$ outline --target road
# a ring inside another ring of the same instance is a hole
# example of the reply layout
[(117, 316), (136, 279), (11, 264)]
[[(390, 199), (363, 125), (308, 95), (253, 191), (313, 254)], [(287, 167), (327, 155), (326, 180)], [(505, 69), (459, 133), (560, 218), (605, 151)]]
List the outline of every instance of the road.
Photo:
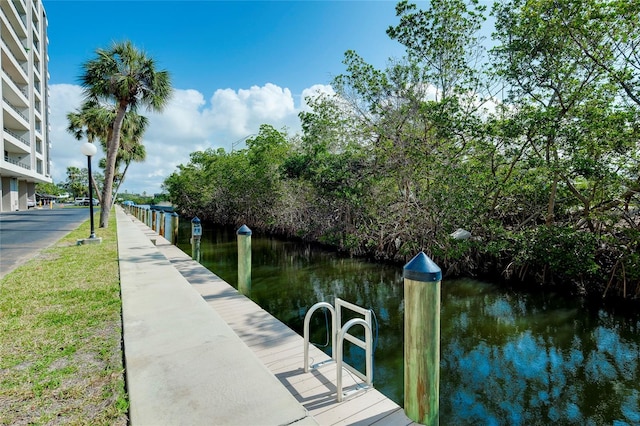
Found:
[[(57, 206), (53, 209), (31, 209), (27, 211), (6, 212), (0, 213), (0, 278), (34, 257), (44, 249), (52, 245), (72, 231), (89, 218), (89, 208), (65, 208)], [(100, 209), (94, 209), (95, 213)]]

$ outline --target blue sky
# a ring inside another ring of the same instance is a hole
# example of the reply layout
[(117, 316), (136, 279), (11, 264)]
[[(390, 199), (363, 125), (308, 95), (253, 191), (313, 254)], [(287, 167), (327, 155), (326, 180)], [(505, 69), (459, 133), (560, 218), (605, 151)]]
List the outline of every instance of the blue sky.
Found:
[(87, 162), (78, 154), (80, 143), (66, 133), (66, 114), (81, 106), (81, 93), (78, 83), (82, 63), (94, 56), (96, 48), (107, 47), (114, 41), (130, 40), (156, 60), (159, 68), (169, 70), (176, 91), (171, 103), (162, 115), (148, 114), (151, 122), (144, 141), (147, 151), (147, 162), (132, 165), (122, 189), (131, 192), (159, 193), (161, 183), (179, 164), (188, 162), (188, 154), (196, 150), (223, 147), (228, 150), (233, 142), (257, 131), (259, 124), (268, 123), (280, 128), (286, 126), (292, 134), (299, 129), (297, 114), (304, 106), (302, 98), (313, 90), (330, 91), (331, 78), (345, 71), (342, 62), (345, 50), (353, 49), (368, 62), (382, 69), (389, 58), (403, 56), (402, 46), (386, 37), (386, 27), (396, 24), (395, 1), (163, 1), (43, 0), (48, 19), (50, 91), (54, 182), (63, 182), (67, 166), (83, 167)]
[(346, 50), (353, 49), (370, 62), (382, 66), (388, 57), (402, 55), (401, 45), (385, 36), (386, 27), (396, 22), (394, 1), (91, 1), (44, 0), (49, 22), (51, 83), (72, 83), (77, 81), (81, 63), (91, 57), (97, 47), (107, 47), (112, 41), (128, 39), (157, 60), (160, 66), (172, 72), (175, 88), (196, 89), (207, 93), (219, 88), (242, 88), (269, 83), (291, 88), (295, 94), (315, 83), (328, 84), (333, 76), (343, 71), (341, 61)]

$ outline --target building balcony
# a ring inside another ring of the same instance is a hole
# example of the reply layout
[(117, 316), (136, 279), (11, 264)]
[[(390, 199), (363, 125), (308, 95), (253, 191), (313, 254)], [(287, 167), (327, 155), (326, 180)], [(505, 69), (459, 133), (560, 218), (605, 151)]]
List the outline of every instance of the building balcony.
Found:
[(3, 109), (4, 111), (8, 111), (11, 113), (13, 113), (15, 118), (20, 117), (28, 129), (29, 119), (27, 115), (28, 111), (28, 108), (20, 108), (11, 103), (11, 101), (4, 96), (2, 98), (4, 102), (10, 109)]
[(32, 48), (31, 48), (34, 53), (34, 58), (39, 61), (41, 58), (40, 47), (39, 42), (38, 42), (34, 40), (34, 43), (32, 44)]
[(17, 104), (28, 105), (28, 86), (20, 85), (7, 74), (2, 72), (2, 93), (4, 96), (12, 101), (12, 103)]
[(25, 58), (22, 62), (17, 59), (14, 53), (8, 45), (2, 40), (0, 47), (2, 58), (3, 70), (7, 75), (11, 76), (12, 80), (17, 82), (18, 85), (24, 85), (28, 84), (28, 63)]
[(29, 152), (31, 144), (29, 140), (23, 135), (21, 135), (17, 132), (11, 129), (4, 127), (3, 129), (5, 133), (5, 141), (13, 143), (16, 147), (21, 148), (25, 150), (25, 152)]
[(31, 170), (31, 165), (26, 164), (20, 161), (21, 160), (14, 159), (7, 155), (4, 156), (4, 161), (7, 163), (12, 164), (26, 170)]
[(0, 34), (3, 42), (11, 53), (20, 63), (28, 61), (27, 48), (24, 46), (27, 42), (27, 38), (19, 38), (17, 34), (8, 26), (8, 22), (4, 19), (0, 19), (2, 23)]
[(11, 26), (17, 34), (21, 37), (26, 37), (27, 31), (27, 16), (24, 10), (24, 7), (20, 7), (20, 4), (12, 1), (1, 1), (0, 6), (4, 11)]

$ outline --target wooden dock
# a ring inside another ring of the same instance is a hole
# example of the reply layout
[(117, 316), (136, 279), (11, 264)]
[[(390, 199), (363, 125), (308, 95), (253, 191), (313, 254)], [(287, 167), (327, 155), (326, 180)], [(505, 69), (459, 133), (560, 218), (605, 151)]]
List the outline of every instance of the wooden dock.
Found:
[(321, 425), (374, 425), (397, 426), (417, 424), (405, 416), (404, 409), (374, 388), (361, 389), (362, 381), (343, 368), (343, 390), (346, 398), (339, 403), (336, 398), (336, 364), (322, 351), (311, 345), (310, 350), (310, 365), (321, 364), (319, 368), (304, 373), (303, 362), (304, 355), (303, 338), (248, 298), (242, 295), (230, 285), (202, 266), (193, 261), (189, 256), (144, 225), (138, 222), (150, 239), (155, 239), (159, 250), (216, 311), (262, 362)]

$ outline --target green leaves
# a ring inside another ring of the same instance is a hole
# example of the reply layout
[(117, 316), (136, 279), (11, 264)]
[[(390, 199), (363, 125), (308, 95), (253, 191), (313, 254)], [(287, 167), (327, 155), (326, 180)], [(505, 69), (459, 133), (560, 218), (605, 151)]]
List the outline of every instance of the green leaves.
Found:
[[(435, 256), (439, 264), (452, 273), (474, 273), (492, 264), (492, 272), (545, 282), (566, 278), (569, 287), (612, 277), (612, 288), (635, 274), (622, 269), (635, 265), (636, 257), (620, 254), (637, 247), (638, 216), (633, 214), (640, 206), (640, 110), (633, 97), (638, 77), (636, 32), (630, 30), (640, 2), (534, 0), (503, 0), (494, 6), (497, 45), (492, 52), (492, 68), (489, 74), (478, 35), (486, 9), (476, 1), (434, 0), (425, 11), (404, 0), (395, 7), (400, 22), (386, 32), (406, 47), (406, 58), (391, 60), (385, 69), (377, 69), (352, 50), (345, 53), (345, 72), (334, 80), (335, 93), (306, 100), (311, 109), (300, 113), (302, 134), (291, 137), (264, 124), (243, 150), (226, 154), (223, 150), (196, 153), (165, 182), (173, 200), (191, 215), (233, 225), (245, 220), (251, 227), (331, 244), (350, 253), (403, 262), (422, 249)], [(473, 238), (462, 243), (449, 237), (459, 227), (470, 231)], [(507, 89), (507, 97), (491, 97), (490, 83), (498, 81)], [(603, 246), (612, 257), (602, 256)], [(515, 264), (520, 273), (511, 274)]]
[(437, 87), (443, 97), (451, 96), (455, 90), (475, 89), (478, 78), (473, 64), (484, 54), (477, 35), (485, 18), (483, 14), (486, 8), (474, 0), (467, 2), (460, 0), (432, 0), (428, 10), (418, 10), (416, 5), (403, 0), (396, 7), (396, 14), (401, 19), (398, 25), (387, 28), (387, 34), (393, 39), (398, 41), (406, 47), (409, 57), (418, 61), (427, 73), (427, 81)]
[(251, 223), (254, 228), (266, 227), (279, 203), (282, 183), (280, 179), (280, 166), (289, 153), (290, 146), (285, 134), (268, 125), (262, 125), (257, 135), (246, 140), (247, 149), (226, 153), (224, 149), (200, 151), (191, 154), (189, 164), (179, 166), (178, 170), (166, 179), (163, 186), (168, 192), (172, 201), (180, 206), (184, 213), (217, 223), (225, 224), (242, 222)]
[[(148, 57), (143, 51), (139, 50), (129, 41), (119, 43), (114, 42), (110, 49), (97, 49), (95, 58), (89, 60), (82, 65), (83, 72), (80, 78), (85, 94), (85, 105), (108, 105), (107, 110), (112, 110), (115, 114), (107, 132), (104, 131), (104, 116), (100, 120), (100, 126), (92, 129), (87, 135), (92, 137), (96, 136), (106, 141), (105, 183), (103, 188), (101, 200), (103, 205), (112, 206), (114, 181), (119, 177), (116, 169), (122, 134), (133, 143), (125, 156), (125, 162), (141, 160), (144, 154), (136, 145), (137, 139), (141, 137), (147, 122), (136, 114), (139, 105), (153, 111), (161, 111), (170, 99), (172, 92), (169, 73), (165, 70), (157, 70), (153, 59)], [(107, 227), (110, 209), (101, 209), (100, 227)], [(129, 121), (136, 123), (129, 126), (125, 123), (127, 114), (133, 114)], [(95, 124), (94, 119), (80, 124), (81, 128), (86, 123)], [(72, 123), (69, 129), (78, 128), (77, 123)]]
[(83, 63), (83, 73), (80, 79), (87, 98), (109, 102), (115, 101), (116, 106), (124, 105), (134, 109), (140, 104), (154, 111), (161, 111), (170, 98), (172, 91), (169, 73), (165, 70), (156, 70), (155, 61), (133, 45), (130, 41), (114, 42), (109, 49), (96, 49), (96, 58)]
[(557, 275), (564, 277), (579, 277), (583, 279), (591, 277), (598, 272), (600, 268), (595, 261), (597, 245), (597, 239), (592, 233), (577, 231), (570, 228), (562, 227), (551, 227), (543, 226), (535, 228), (523, 233), (519, 236), (514, 260), (518, 266), (526, 265), (540, 269), (536, 273), (542, 273), (542, 269), (548, 269)]
[(537, 157), (547, 171), (549, 183), (547, 218), (549, 225), (557, 220), (573, 222), (573, 217), (565, 215), (567, 211), (578, 212), (583, 217), (575, 224), (594, 230), (597, 222), (606, 221), (607, 213), (595, 208), (621, 195), (620, 178), (633, 163), (628, 161), (630, 154), (636, 150), (638, 110), (623, 102), (624, 89), (612, 75), (612, 69), (619, 66), (626, 70), (630, 63), (612, 59), (617, 56), (612, 49), (612, 41), (625, 36), (625, 25), (617, 29), (618, 18), (624, 23), (625, 18), (610, 15), (611, 10), (617, 10), (615, 5), (597, 0), (587, 2), (539, 0), (534, 2), (506, 1), (495, 4), (497, 38), (502, 44), (494, 49), (495, 68), (512, 88), (509, 101), (523, 125), (522, 130), (531, 148), (523, 153), (528, 157)]
[[(116, 118), (116, 109), (92, 99), (84, 101), (79, 109), (67, 114), (68, 126), (67, 131), (72, 134), (76, 139), (80, 140), (85, 136), (89, 142), (94, 142), (97, 138), (106, 154), (108, 141), (112, 138), (113, 128)], [(113, 198), (115, 198), (119, 187), (124, 180), (126, 173), (131, 162), (143, 162), (146, 156), (146, 151), (142, 139), (148, 125), (148, 119), (132, 109), (125, 113), (122, 125), (119, 146), (116, 157), (113, 181), (117, 183)], [(106, 169), (106, 161), (100, 161), (100, 166)], [(120, 170), (121, 164), (125, 166), (124, 170)]]

